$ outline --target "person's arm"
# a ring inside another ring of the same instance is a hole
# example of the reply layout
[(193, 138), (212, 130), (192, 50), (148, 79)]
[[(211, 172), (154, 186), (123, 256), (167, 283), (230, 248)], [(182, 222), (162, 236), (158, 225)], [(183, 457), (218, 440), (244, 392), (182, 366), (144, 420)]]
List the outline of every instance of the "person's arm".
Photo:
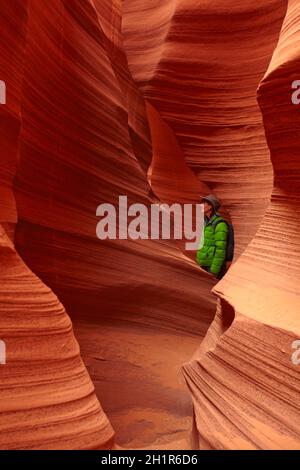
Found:
[(215, 275), (218, 275), (226, 258), (227, 246), (228, 234), (229, 230), (226, 222), (220, 222), (216, 225), (215, 232), (215, 243), (216, 247), (214, 255), (210, 269), (210, 272)]

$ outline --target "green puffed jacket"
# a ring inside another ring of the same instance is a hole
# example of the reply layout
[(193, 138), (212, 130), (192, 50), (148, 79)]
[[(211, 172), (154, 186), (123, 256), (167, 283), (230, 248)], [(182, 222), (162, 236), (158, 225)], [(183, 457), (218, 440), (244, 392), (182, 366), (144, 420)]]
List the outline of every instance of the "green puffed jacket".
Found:
[(226, 257), (227, 244), (228, 232), (229, 231), (228, 226), (226, 222), (219, 222), (214, 228), (212, 224), (215, 220), (221, 217), (219, 214), (215, 213), (210, 219), (206, 218), (205, 220), (204, 235), (204, 242), (202, 248), (198, 249), (197, 254), (197, 263), (201, 266), (205, 266), (210, 268), (210, 272), (216, 275), (218, 275), (225, 261)]

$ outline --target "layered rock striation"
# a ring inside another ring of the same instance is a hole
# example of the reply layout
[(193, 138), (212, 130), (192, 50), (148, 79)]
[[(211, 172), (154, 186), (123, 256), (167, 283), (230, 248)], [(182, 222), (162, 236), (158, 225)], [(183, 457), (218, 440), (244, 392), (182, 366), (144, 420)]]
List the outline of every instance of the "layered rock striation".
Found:
[[(0, 364), (0, 449), (110, 449), (116, 442), (127, 447), (226, 449), (299, 449), (299, 371), (291, 360), (293, 341), (299, 338), (299, 167), (297, 135), (299, 108), (291, 102), (292, 82), (299, 79), (299, 8), (297, 0), (230, 1), (214, 0), (147, 0), (17, 0), (13, 2), (1, 1), (0, 79), (6, 82), (7, 103), (0, 106), (1, 165), (0, 170), (0, 340), (6, 342), (6, 364)], [(223, 213), (234, 222), (236, 237), (235, 261), (220, 283), (199, 268), (177, 240), (97, 240), (97, 206), (102, 203), (118, 204), (121, 194), (131, 203), (195, 203), (205, 193), (215, 192), (223, 202)], [(179, 375), (181, 364), (187, 388)]]

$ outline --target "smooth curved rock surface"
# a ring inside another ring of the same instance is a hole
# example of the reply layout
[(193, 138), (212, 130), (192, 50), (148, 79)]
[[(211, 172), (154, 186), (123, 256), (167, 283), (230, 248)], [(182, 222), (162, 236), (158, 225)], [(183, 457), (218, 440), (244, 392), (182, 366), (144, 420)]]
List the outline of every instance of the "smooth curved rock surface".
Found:
[(15, 174), (18, 157), (18, 148), (20, 128), (21, 121), (20, 108), (22, 98), (21, 87), (23, 72), (27, 26), (28, 4), (27, 0), (16, 0), (16, 2), (6, 2), (2, 0), (0, 4), (1, 12), (1, 34), (2, 40), (0, 46), (0, 78), (5, 82), (6, 88), (6, 105), (0, 105), (0, 128), (1, 150), (0, 194), (1, 205), (0, 218), (0, 222), (9, 223), (16, 223), (17, 219), (15, 199), (12, 189), (13, 178)]
[[(188, 0), (163, 2), (162, 12), (156, 15), (157, 0), (125, 0), (123, 4), (123, 25), (124, 43), (130, 69), (134, 78), (148, 101), (152, 104), (174, 132), (188, 164), (201, 181), (207, 185), (220, 197), (236, 228), (236, 256), (241, 253), (253, 237), (269, 203), (273, 178), (268, 146), (265, 137), (261, 114), (256, 99), (256, 89), (267, 68), (277, 42), (286, 7), (286, 0), (265, 0), (256, 5), (250, 0), (242, 2), (217, 0), (194, 1)], [(149, 67), (144, 62), (149, 55)]]
[(94, 392), (94, 388), (79, 354), (79, 346), (74, 337), (71, 322), (63, 307), (51, 290), (42, 283), (26, 266), (17, 253), (0, 225), (0, 276), (1, 280), (0, 295), (1, 340), (6, 343), (6, 365), (1, 365), (0, 386), (1, 409), (0, 426), (0, 449), (88, 449), (107, 448), (112, 446), (114, 433), (108, 420), (101, 408)]
[[(147, 180), (147, 171), (152, 159), (152, 151), (144, 99), (131, 78), (122, 46), (121, 28), (121, 3), (76, 0), (45, 2), (32, 0), (27, 10), (19, 9), (21, 3), (9, 7), (7, 17), (22, 15), (24, 32), (22, 46), (13, 68), (15, 74), (22, 73), (16, 85), (16, 113), (21, 123), (8, 151), (12, 163), (3, 168), (3, 177), (11, 198), (1, 219), (12, 237), (15, 221), (15, 245), (26, 264), (44, 283), (57, 295), (79, 330), (78, 337), (89, 324), (98, 325), (97, 340), (110, 347), (109, 340), (100, 336), (103, 321), (126, 322), (128, 346), (132, 340), (131, 328), (137, 325), (159, 331), (173, 330), (174, 347), (179, 334), (186, 337), (187, 351), (195, 346), (195, 335), (203, 336), (214, 315), (214, 298), (206, 289), (213, 286), (213, 279), (197, 267), (174, 243), (117, 241), (100, 242), (96, 237), (96, 207), (103, 202), (118, 203), (118, 195), (127, 194), (129, 202), (157, 202)], [(157, 423), (160, 412), (165, 414), (167, 424), (150, 435), (143, 445), (149, 444), (165, 431), (168, 442), (178, 427), (178, 414), (184, 416), (182, 435), (187, 433), (190, 426), (191, 402), (182, 380), (178, 377), (181, 363), (177, 356), (172, 356), (165, 366), (174, 370), (171, 387), (163, 385), (164, 368), (157, 368), (153, 382), (157, 390), (165, 386), (165, 399), (156, 403), (157, 394), (145, 394), (132, 409), (132, 427), (140, 421), (139, 407), (154, 410), (149, 413)], [(23, 426), (19, 426), (18, 438), (12, 445), (51, 448), (59, 441), (62, 448), (86, 446), (79, 433), (78, 442), (61, 439), (61, 429), (53, 427), (53, 441), (35, 440), (34, 436), (22, 439), (22, 432), (31, 422), (30, 407), (24, 397)], [(131, 411), (125, 408), (131, 392), (128, 381), (128, 396), (117, 395), (114, 409), (109, 409), (120, 442), (135, 445), (124, 426), (124, 415)], [(114, 380), (99, 381), (103, 368), (98, 361), (95, 380), (98, 398), (114, 393)], [(97, 438), (86, 443), (87, 448), (105, 446), (112, 431), (99, 408), (99, 423), (107, 423), (107, 433), (99, 426)], [(90, 367), (90, 350), (82, 338), (82, 353), (86, 364)], [(129, 378), (138, 390), (141, 378), (139, 374)], [(151, 360), (143, 375), (144, 379), (154, 371)], [(178, 402), (178, 392), (183, 396), (177, 413), (171, 403)], [(85, 419), (80, 406), (76, 412), (79, 419)], [(112, 349), (106, 352), (117, 362)], [(11, 104), (9, 99), (8, 108), (0, 108), (6, 114)], [(0, 337), (5, 336), (5, 332), (0, 325)], [(5, 449), (7, 441), (0, 442), (0, 446)], [(127, 379), (125, 375), (123, 386), (125, 391)], [(122, 410), (123, 418), (118, 416), (118, 410)], [(96, 424), (91, 422), (91, 429), (96, 429)], [(21, 69), (22, 53), (25, 58)]]
[(221, 282), (213, 289), (219, 298), (217, 316), (200, 348), (191, 361), (184, 366), (185, 377), (194, 398), (198, 444), (200, 448), (277, 449), (300, 449), (300, 416), (298, 406), (300, 386), (298, 366), (292, 364), (292, 343), (300, 336), (299, 307), (299, 282), (300, 262), (298, 244), (299, 218), (297, 209), (299, 202), (299, 159), (296, 155), (298, 143), (295, 137), (300, 110), (291, 103), (292, 81), (297, 77), (299, 61), (297, 46), (299, 42), (299, 2), (290, 1), (281, 32), (279, 42), (267, 71), (258, 89), (258, 99), (261, 110), (274, 171), (274, 185), (271, 200), (264, 218), (254, 238), (236, 263)]
[[(291, 82), (298, 78), (299, 8), (296, 0), (287, 0), (239, 1), (207, 0), (147, 0), (35, 0), (0, 1), (1, 11), (0, 79), (7, 81), (8, 104), (0, 107), (0, 135), (3, 148), (0, 171), (0, 223), (0, 339), (7, 341), (7, 365), (0, 365), (0, 448), (52, 449), (57, 448), (103, 448), (117, 444), (127, 447), (230, 449), (267, 449), (300, 448), (299, 371), (291, 362), (291, 342), (299, 337), (299, 251), (298, 243), (299, 167), (297, 135), (298, 108), (291, 104)], [(117, 204), (119, 195), (127, 195), (129, 203), (196, 202), (203, 193), (213, 191), (223, 200), (225, 213), (234, 221), (237, 243), (235, 263), (217, 286), (210, 275), (200, 270), (175, 241), (99, 241), (96, 237), (96, 207), (103, 202)], [(81, 359), (71, 320), (88, 373)], [(182, 363), (187, 389), (179, 374)]]

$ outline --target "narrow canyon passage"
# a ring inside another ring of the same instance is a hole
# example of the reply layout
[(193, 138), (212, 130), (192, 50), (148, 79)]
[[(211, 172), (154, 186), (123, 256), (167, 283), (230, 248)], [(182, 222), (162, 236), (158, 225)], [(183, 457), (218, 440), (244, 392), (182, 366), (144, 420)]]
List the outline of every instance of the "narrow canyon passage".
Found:
[[(119, 319), (117, 312), (115, 322), (112, 318), (102, 321), (94, 315), (90, 322), (74, 319), (73, 324), (76, 338), (80, 345), (82, 357), (95, 387), (96, 393), (116, 433), (115, 439), (117, 444), (123, 448), (190, 449), (193, 412), (192, 400), (182, 373), (182, 365), (189, 360), (196, 351), (210, 324), (209, 320), (201, 332), (197, 324), (188, 331), (173, 328), (172, 324), (164, 325), (164, 318), (159, 316), (154, 325), (140, 318), (136, 322)], [(167, 204), (180, 203), (198, 203), (202, 194), (209, 193), (210, 189), (196, 177), (186, 163), (173, 131), (164, 121), (150, 103), (146, 103), (147, 115), (153, 153), (147, 180), (158, 202)], [(183, 241), (176, 241), (177, 249), (181, 251), (180, 258), (184, 264), (189, 256), (192, 260), (191, 265), (195, 270), (196, 282), (203, 278), (202, 294), (206, 304), (209, 298), (214, 302), (210, 289), (216, 281), (195, 265), (195, 252), (185, 252)], [(151, 315), (151, 303), (147, 312), (147, 297), (143, 294), (146, 316)], [(171, 308), (166, 314), (172, 316), (171, 298), (166, 294), (165, 301)], [(182, 290), (183, 305), (188, 303), (187, 290)], [(198, 310), (199, 320), (204, 317), (203, 307), (199, 303)], [(170, 155), (172, 155), (172, 165), (170, 169)], [(129, 283), (128, 290), (132, 288)]]
[(116, 433), (116, 444), (126, 448), (151, 448), (186, 449), (190, 448), (190, 436), (192, 425), (192, 402), (181, 372), (181, 364), (189, 359), (195, 351), (199, 343), (199, 335), (186, 335), (166, 330), (136, 325), (125, 322), (112, 323), (108, 322), (95, 324), (74, 322), (74, 328), (76, 337), (80, 344), (82, 356), (95, 387), (97, 395)]
[[(50, 0), (1, 0), (0, 79), (6, 82), (7, 103), (0, 106), (0, 134), (2, 145), (0, 175), (0, 340), (5, 342), (7, 354), (5, 366), (0, 365), (0, 449), (106, 449), (111, 447), (174, 449), (280, 449), (300, 447), (299, 371), (290, 358), (291, 343), (300, 337), (299, 308), (299, 155), (297, 138), (299, 109), (291, 104), (291, 82), (298, 78), (300, 13), (298, 0), (237, 1), (233, 0)], [(187, 254), (178, 240), (100, 240), (96, 236), (98, 204), (118, 205), (120, 195), (126, 195), (130, 204), (199, 202), (200, 196), (212, 192), (222, 200), (224, 212), (234, 223), (236, 238), (235, 261), (220, 283), (198, 266), (193, 252)]]

